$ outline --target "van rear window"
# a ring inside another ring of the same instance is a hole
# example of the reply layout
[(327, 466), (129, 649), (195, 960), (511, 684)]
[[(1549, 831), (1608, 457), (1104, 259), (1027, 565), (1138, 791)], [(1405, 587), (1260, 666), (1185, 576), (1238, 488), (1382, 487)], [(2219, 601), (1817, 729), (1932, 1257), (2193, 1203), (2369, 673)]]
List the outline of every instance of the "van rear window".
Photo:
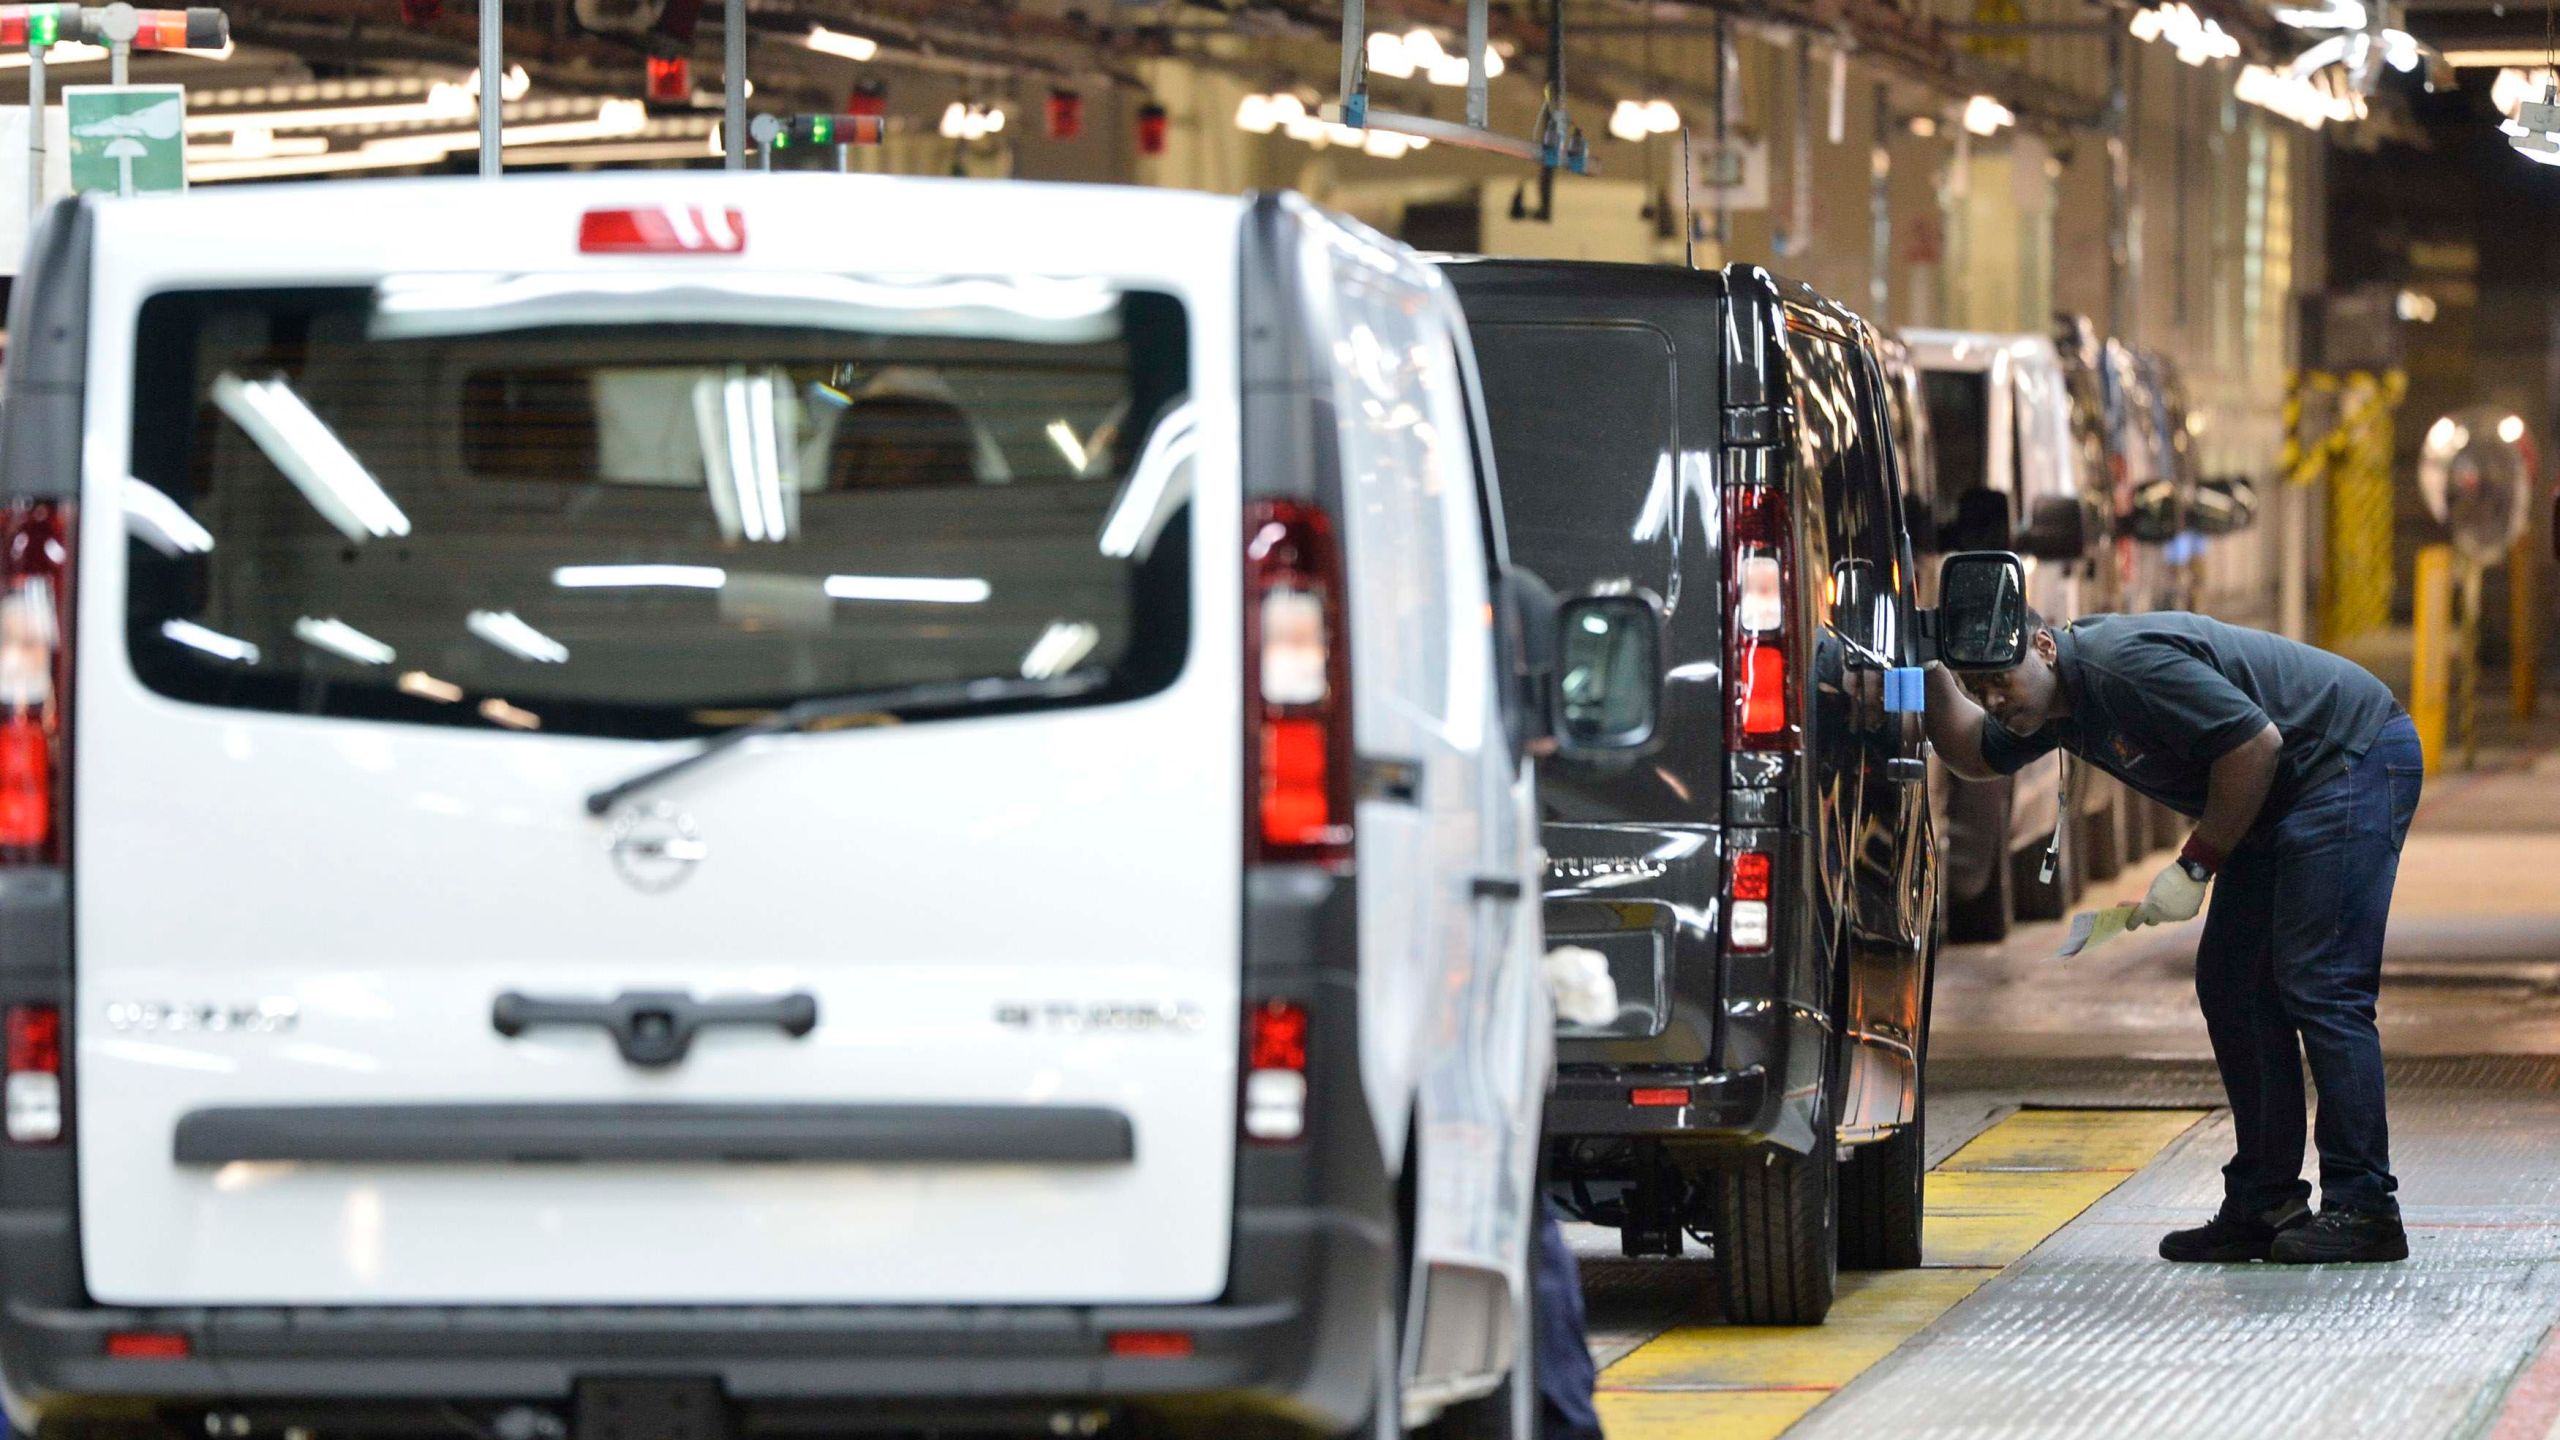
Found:
[(1171, 295), (1052, 283), (1032, 290), (989, 279), (864, 281), (820, 276), (723, 299), (692, 284), (661, 314), (628, 287), (587, 295), (575, 280), (481, 276), (437, 285), (171, 292), (146, 301), (139, 321), (132, 472), (125, 494), (130, 662), (152, 690), (205, 705), (419, 723), (637, 738), (707, 734), (802, 699), (926, 686), (947, 711), (954, 680), (1069, 677), (1055, 698), (1006, 704), (1108, 704), (1170, 685), (1187, 652), (1190, 463), (1186, 314)]
[(1661, 331), (1630, 323), (1577, 325), (1481, 322), (1472, 325), (1512, 555), (1562, 591), (1629, 582), (1669, 595), (1677, 514), (1674, 457), (1679, 456), (1671, 343)]

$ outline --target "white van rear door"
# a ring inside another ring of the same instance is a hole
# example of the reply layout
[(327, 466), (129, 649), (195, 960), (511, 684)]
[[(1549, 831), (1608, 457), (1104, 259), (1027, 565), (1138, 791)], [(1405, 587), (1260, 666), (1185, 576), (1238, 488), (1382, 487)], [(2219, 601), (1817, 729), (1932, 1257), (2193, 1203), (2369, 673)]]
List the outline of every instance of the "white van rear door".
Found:
[[(1231, 1221), (1242, 829), (1235, 561), (1190, 537), (1236, 535), (1232, 296), (1158, 280), (867, 279), (812, 272), (739, 289), (734, 307), (656, 325), (630, 306), (590, 313), (581, 276), (446, 278), (393, 295), (373, 285), (102, 293), (81, 546), (74, 843), (78, 987), (74, 1076), (87, 1288), (109, 1304), (1069, 1303), (1202, 1301), (1224, 1288)], [(787, 705), (856, 691), (883, 697), (815, 731), (759, 738), (591, 815), (587, 797)], [(955, 682), (1030, 678), (1074, 693), (951, 695)]]

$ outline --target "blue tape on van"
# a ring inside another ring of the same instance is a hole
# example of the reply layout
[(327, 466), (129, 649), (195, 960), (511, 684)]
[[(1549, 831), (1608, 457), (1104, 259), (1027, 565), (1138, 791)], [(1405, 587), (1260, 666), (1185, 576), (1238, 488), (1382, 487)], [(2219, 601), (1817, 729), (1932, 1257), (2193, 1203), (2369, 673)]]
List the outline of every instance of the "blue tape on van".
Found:
[(1925, 670), (1913, 667), (1899, 667), (1887, 671), (1885, 679), (1885, 708), (1888, 713), (1903, 714), (1925, 713), (1926, 703)]

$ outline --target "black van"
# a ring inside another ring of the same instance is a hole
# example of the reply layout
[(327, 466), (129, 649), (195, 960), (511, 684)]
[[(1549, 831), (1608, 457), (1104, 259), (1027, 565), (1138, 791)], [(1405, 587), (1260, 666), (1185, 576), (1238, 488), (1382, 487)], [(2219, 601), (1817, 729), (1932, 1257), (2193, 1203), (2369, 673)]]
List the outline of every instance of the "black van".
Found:
[[(1665, 615), (1664, 702), (1654, 743), (1630, 757), (1552, 759), (1542, 766), (1549, 941), (1600, 950), (1617, 982), (1621, 1009), (1611, 1024), (1560, 1032), (1558, 1087), (1548, 1110), (1550, 1185), (1570, 1214), (1619, 1229), (1628, 1255), (1676, 1256), (1687, 1233), (1712, 1231), (1728, 1317), (1750, 1323), (1817, 1323), (1832, 1303), (1837, 1270), (1919, 1264), (1922, 1066), (1939, 894), (1921, 715), (1886, 709), (1887, 669), (1912, 663), (1915, 570), (1903, 514), (1904, 482), (1872, 331), (1844, 308), (1751, 266), (1717, 272), (1622, 264), (1456, 259), (1444, 262), (1466, 311), (1481, 369), (1509, 536), (1521, 560), (1565, 590), (1619, 590), (1657, 597)], [(1588, 675), (1563, 675), (1567, 708)]]

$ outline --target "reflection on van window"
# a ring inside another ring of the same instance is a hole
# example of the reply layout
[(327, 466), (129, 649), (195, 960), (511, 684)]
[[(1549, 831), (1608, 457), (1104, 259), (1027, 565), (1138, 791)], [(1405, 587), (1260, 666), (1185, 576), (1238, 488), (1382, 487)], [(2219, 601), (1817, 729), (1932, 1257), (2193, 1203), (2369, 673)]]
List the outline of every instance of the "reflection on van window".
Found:
[(497, 329), (385, 327), (371, 288), (166, 293), (146, 303), (139, 328), (129, 528), (129, 647), (137, 674), (156, 691), (205, 704), (485, 728), (653, 738), (705, 733), (801, 698), (997, 676), (1092, 675), (1100, 688), (1070, 703), (1109, 703), (1170, 684), (1186, 651), (1191, 430), (1185, 314), (1171, 296), (1130, 291), (1072, 327), (1021, 322), (974, 333), (943, 315), (832, 306), (806, 323), (576, 323)]

